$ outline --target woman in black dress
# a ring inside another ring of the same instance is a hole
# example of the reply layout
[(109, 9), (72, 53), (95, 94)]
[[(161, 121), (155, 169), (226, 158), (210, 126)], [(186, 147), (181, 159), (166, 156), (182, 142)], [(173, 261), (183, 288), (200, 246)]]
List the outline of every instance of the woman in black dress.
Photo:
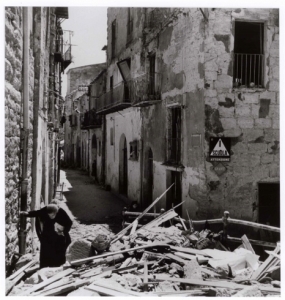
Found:
[(66, 259), (65, 253), (68, 246), (71, 242), (69, 232), (72, 225), (72, 221), (65, 211), (61, 208), (60, 208), (55, 204), (50, 204), (45, 207), (39, 210), (31, 211), (29, 212), (21, 211), (20, 214), (29, 217), (36, 217), (36, 231), (40, 241), (41, 246), (40, 253), (40, 268), (49, 267), (56, 267), (60, 266), (65, 263)]

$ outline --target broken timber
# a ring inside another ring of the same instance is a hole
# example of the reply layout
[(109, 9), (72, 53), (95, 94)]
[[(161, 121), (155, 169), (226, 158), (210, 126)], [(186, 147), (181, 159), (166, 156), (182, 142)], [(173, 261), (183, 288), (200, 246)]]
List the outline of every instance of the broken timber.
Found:
[(156, 204), (170, 189), (174, 184), (174, 183), (163, 193), (154, 201), (137, 217), (134, 221), (120, 232), (115, 235), (111, 241), (111, 243), (113, 243), (119, 239), (126, 234), (128, 230), (132, 227), (134, 222), (138, 221), (140, 219)]
[(115, 255), (118, 254), (130, 252), (147, 248), (162, 246), (169, 246), (165, 243), (151, 243), (153, 244), (149, 244), (133, 248), (125, 249), (120, 251), (114, 252), (110, 252), (100, 255), (90, 257), (77, 260), (73, 261), (70, 262), (71, 265), (77, 265), (85, 263), (93, 260)]

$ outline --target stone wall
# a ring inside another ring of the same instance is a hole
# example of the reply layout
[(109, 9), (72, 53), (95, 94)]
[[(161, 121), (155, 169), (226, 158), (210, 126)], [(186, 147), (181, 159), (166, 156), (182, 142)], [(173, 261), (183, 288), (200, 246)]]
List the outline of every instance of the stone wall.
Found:
[[(20, 158), (20, 145), (22, 121), (21, 110), (22, 112), (22, 66), (23, 44), (23, 12), (21, 7), (7, 7), (5, 10), (5, 99), (5, 174), (6, 230), (6, 265), (10, 265), (11, 259), (13, 252), (19, 252), (18, 241), (18, 232), (20, 188), (21, 181), (20, 180), (21, 173)], [(29, 97), (30, 101), (29, 108), (29, 137), (28, 142), (29, 146), (28, 157), (28, 210), (31, 203), (31, 184), (32, 180), (31, 176), (32, 154), (33, 109), (33, 102), (34, 66), (32, 52), (30, 52), (30, 69), (29, 73), (30, 79), (30, 84)], [(27, 234), (27, 252), (32, 252), (31, 235)], [(31, 223), (27, 221), (27, 228), (28, 232), (31, 227)]]

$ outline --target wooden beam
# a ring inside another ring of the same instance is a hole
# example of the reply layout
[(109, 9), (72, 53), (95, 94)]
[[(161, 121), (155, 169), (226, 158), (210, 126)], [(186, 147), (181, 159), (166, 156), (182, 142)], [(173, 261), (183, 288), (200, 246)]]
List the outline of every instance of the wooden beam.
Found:
[(128, 230), (132, 227), (132, 225), (135, 221), (140, 219), (156, 204), (170, 189), (174, 184), (174, 183), (163, 193), (154, 201), (134, 220), (131, 224), (118, 233), (112, 238), (111, 243), (113, 243), (119, 239), (126, 234)]
[(187, 229), (184, 222), (179, 215), (178, 217), (185, 231), (187, 230)]
[(154, 244), (150, 244), (137, 247), (128, 249), (121, 250), (116, 252), (109, 252), (104, 254), (81, 259), (73, 261), (70, 262), (71, 265), (76, 265), (85, 263), (91, 261), (95, 259), (98, 259), (114, 255), (119, 254), (130, 252), (147, 248), (157, 247), (162, 246), (169, 246), (165, 243), (152, 243)]
[(11, 280), (12, 280), (17, 277), (20, 273), (24, 272), (24, 271), (32, 266), (38, 262), (34, 260), (31, 261), (22, 267), (6, 279)]
[(246, 235), (244, 234), (241, 238), (243, 245), (245, 248), (246, 249), (250, 251), (254, 254), (255, 254), (255, 252), (250, 243)]
[(130, 235), (134, 234), (137, 228), (138, 224), (138, 220), (136, 219), (133, 223), (132, 229), (131, 230)]
[(20, 294), (18, 295), (25, 296), (26, 296), (45, 287), (54, 282), (61, 279), (62, 278), (66, 276), (68, 276), (74, 272), (75, 272), (75, 270), (70, 268), (58, 273), (46, 280), (40, 283), (35, 285), (29, 289), (26, 290)]
[(144, 284), (143, 289), (143, 290), (145, 293), (148, 289), (148, 266), (145, 260), (144, 265), (144, 273), (143, 286)]
[[(190, 285), (204, 286), (208, 286), (220, 288), (226, 288), (238, 290), (244, 289), (246, 286), (244, 285), (226, 281), (206, 281), (194, 279), (187, 279), (172, 277), (161, 274), (155, 274), (155, 278), (152, 274), (147, 277), (152, 280), (158, 280), (176, 282), (182, 283)], [(259, 286), (260, 290), (263, 292), (271, 292), (276, 294), (280, 294), (282, 289), (278, 288), (273, 288), (269, 287)]]
[(170, 253), (169, 253), (165, 255), (166, 257), (178, 262), (182, 264), (183, 265), (185, 265), (187, 262), (187, 260), (182, 259), (182, 258)]

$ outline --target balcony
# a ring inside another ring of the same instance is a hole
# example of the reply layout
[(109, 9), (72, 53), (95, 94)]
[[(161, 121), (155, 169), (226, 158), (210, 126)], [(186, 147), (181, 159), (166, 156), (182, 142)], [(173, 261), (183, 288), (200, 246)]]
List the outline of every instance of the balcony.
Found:
[(87, 129), (96, 128), (100, 128), (102, 124), (102, 120), (101, 116), (97, 115), (95, 109), (91, 109), (91, 110), (85, 113), (84, 112), (84, 117), (82, 122), (81, 125), (81, 129)]
[(63, 40), (61, 37), (60, 39), (56, 40), (55, 51), (54, 56), (55, 62), (57, 62), (61, 63), (62, 69), (63, 70), (64, 70), (70, 65), (71, 61), (71, 46), (69, 45), (68, 49), (64, 52), (63, 47), (64, 49)]
[(104, 94), (100, 96), (97, 102), (97, 113), (100, 114), (106, 114), (114, 112), (119, 111), (126, 108), (131, 106), (130, 92), (128, 84), (129, 83), (123, 82), (122, 83), (118, 85), (111, 90)]
[(140, 107), (149, 106), (157, 103), (161, 101), (161, 74), (157, 73), (153, 75), (147, 74), (137, 77), (130, 81), (129, 86), (130, 84), (130, 93), (132, 101), (132, 106), (136, 107)]
[(254, 54), (234, 53), (234, 65), (233, 88), (262, 88), (264, 84), (263, 74), (264, 74), (264, 54)]

